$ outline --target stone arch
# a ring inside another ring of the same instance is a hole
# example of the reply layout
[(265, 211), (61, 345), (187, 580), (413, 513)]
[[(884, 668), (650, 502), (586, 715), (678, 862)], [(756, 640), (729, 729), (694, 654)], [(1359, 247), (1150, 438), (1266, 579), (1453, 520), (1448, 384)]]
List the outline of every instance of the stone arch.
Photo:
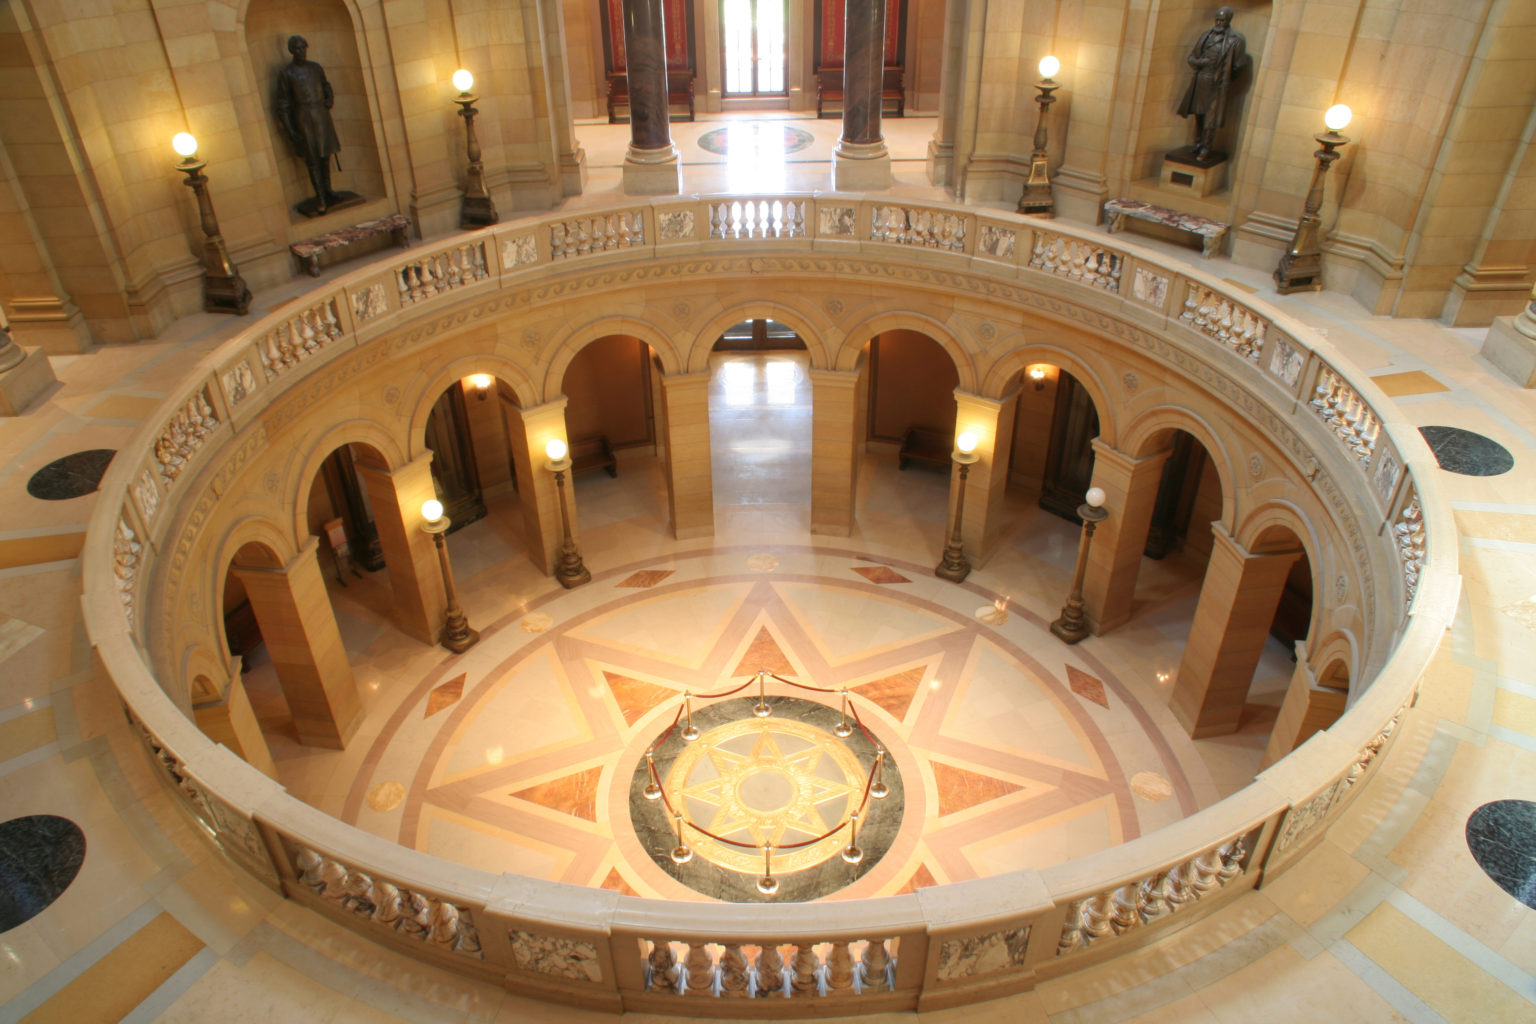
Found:
[(303, 540), (309, 533), (307, 518), (308, 500), (323, 461), (343, 445), (356, 444), (371, 450), (377, 458), (380, 468), (395, 469), (407, 460), (398, 440), (384, 425), (371, 420), (353, 419), (333, 426), (313, 444), (301, 464), (298, 473), (284, 493), (292, 495), (293, 535), (297, 546), (302, 546)]
[(189, 705), (204, 700), (215, 699), (218, 695), (217, 679), (229, 680), (233, 668), (225, 644), (221, 650), (212, 650), (208, 644), (197, 642), (189, 645), (183, 657), (178, 681), (182, 684), (182, 691)]
[(1356, 681), (1359, 677), (1358, 664), (1359, 655), (1356, 639), (1350, 631), (1336, 630), (1316, 645), (1309, 644), (1308, 662), (1319, 685), (1332, 685), (1327, 681), (1338, 677), (1333, 667), (1341, 665), (1347, 690), (1353, 698)]
[[(504, 357), (490, 354), (477, 354), (458, 357), (434, 373), (416, 378), (409, 386), (410, 397), (402, 399), (402, 405), (410, 404), (411, 413), (406, 435), (403, 462), (418, 458), (427, 451), (425, 440), (427, 422), (433, 408), (442, 395), (454, 382), (474, 373), (489, 373), (511, 388), (520, 406), (526, 407), (540, 402), (536, 386), (524, 370)], [(391, 468), (402, 463), (392, 461)]]
[(994, 397), (991, 393), (978, 391), (978, 378), (974, 360), (952, 331), (940, 321), (930, 316), (912, 311), (899, 310), (880, 313), (854, 324), (843, 336), (837, 347), (832, 368), (843, 371), (857, 371), (864, 346), (873, 337), (887, 331), (904, 329), (919, 332), (935, 341), (950, 357), (956, 368), (958, 379), (957, 388), (962, 391)]
[(816, 323), (813, 314), (785, 304), (781, 300), (752, 299), (724, 309), (687, 331), (693, 340), (687, 358), (687, 373), (702, 373), (708, 371), (708, 359), (717, 338), (728, 328), (741, 321), (762, 318), (772, 319), (790, 326), (805, 344), (812, 371), (829, 368), (829, 350), (827, 340), (833, 331)]
[(210, 598), (213, 621), (210, 631), (212, 637), (224, 651), (228, 652), (228, 641), (223, 620), (222, 605), (225, 583), (231, 569), (240, 559), (244, 564), (269, 568), (282, 568), (297, 556), (299, 548), (292, 537), (279, 524), (265, 517), (252, 515), (234, 521), (214, 548), (215, 556), (206, 563), (207, 589)]
[(536, 399), (538, 403), (551, 402), (563, 394), (563, 381), (572, 359), (586, 346), (600, 338), (612, 335), (625, 335), (635, 337), (648, 344), (659, 360), (664, 374), (683, 373), (684, 359), (664, 330), (650, 322), (629, 316), (604, 315), (566, 330), (549, 346), (550, 362)]
[(1217, 473), (1223, 501), (1221, 523), (1227, 530), (1235, 535), (1235, 525), (1238, 520), (1236, 478), (1230, 453), (1220, 439), (1221, 433), (1196, 412), (1182, 407), (1162, 405), (1142, 412), (1131, 422), (1123, 426), (1117, 449), (1132, 457), (1141, 458), (1165, 447), (1168, 434), (1175, 429), (1183, 430), (1201, 443)]
[(1023, 374), (1027, 366), (1036, 363), (1049, 363), (1067, 372), (1088, 392), (1099, 418), (1099, 439), (1106, 445), (1117, 447), (1119, 410), (1112, 400), (1097, 367), (1085, 362), (1076, 354), (1055, 345), (1027, 342), (997, 360), (987, 372), (983, 381), (981, 394), (993, 398), (1003, 398), (1014, 377)]
[(1246, 550), (1255, 554), (1288, 549), (1292, 541), (1301, 548), (1307, 561), (1311, 579), (1313, 599), (1308, 624), (1308, 637), (1321, 630), (1325, 602), (1318, 598), (1323, 592), (1321, 581), (1327, 578), (1330, 569), (1320, 560), (1326, 550), (1303, 512), (1290, 501), (1270, 500), (1247, 513), (1233, 533), (1233, 539)]

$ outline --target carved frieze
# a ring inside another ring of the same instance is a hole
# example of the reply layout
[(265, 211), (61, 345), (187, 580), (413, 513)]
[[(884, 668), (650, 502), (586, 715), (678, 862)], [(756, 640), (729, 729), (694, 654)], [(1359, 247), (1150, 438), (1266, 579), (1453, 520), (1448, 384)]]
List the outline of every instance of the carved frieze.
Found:
[(936, 977), (941, 982), (966, 979), (1021, 967), (1024, 963), (1030, 932), (1029, 926), (990, 933), (961, 940), (947, 938), (940, 946)]
[(588, 983), (602, 982), (602, 973), (597, 950), (593, 943), (583, 940), (536, 934), (519, 930), (510, 930), (509, 935), (513, 955), (518, 967), (523, 970)]

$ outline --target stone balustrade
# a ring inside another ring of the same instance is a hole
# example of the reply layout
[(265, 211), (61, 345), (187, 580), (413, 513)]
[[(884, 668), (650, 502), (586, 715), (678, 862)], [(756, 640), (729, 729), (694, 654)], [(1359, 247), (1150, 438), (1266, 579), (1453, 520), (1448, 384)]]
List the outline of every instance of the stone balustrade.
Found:
[[(973, 210), (835, 195), (730, 200), (673, 198), (621, 209), (526, 218), (461, 236), (429, 253), (390, 253), (251, 323), (203, 360), (122, 450), (103, 481), (82, 558), (85, 627), (157, 769), (205, 833), (234, 861), (273, 887), (349, 927), (524, 994), (603, 1009), (715, 1016), (727, 999), (783, 999), (778, 1015), (828, 1016), (952, 1005), (1020, 990), (1094, 961), (1133, 933), (1177, 927), (1257, 886), (1304, 854), (1381, 760), (1457, 602), (1456, 543), (1426, 448), (1326, 341), (1189, 266), (1127, 245), (1107, 248), (1096, 231), (991, 214), (979, 227)], [(345, 351), (377, 344), (468, 295), (518, 287), (525, 274), (556, 281), (565, 261), (601, 252), (664, 266), (670, 245), (685, 240), (690, 252), (750, 253), (752, 241), (857, 254), (875, 246), (888, 267), (943, 262), (998, 287), (1045, 291), (1064, 309), (1078, 303), (1147, 329), (1163, 324), (1170, 352), (1194, 352), (1232, 387), (1217, 390), (1207, 375), (1194, 384), (1295, 426), (1294, 461), (1347, 468), (1330, 507), (1382, 510), (1360, 543), (1402, 570), (1404, 586), (1388, 596), (1397, 628), (1373, 630), (1363, 661), (1385, 665), (1343, 717), (1232, 797), (1155, 833), (1064, 865), (878, 899), (749, 909), (659, 901), (469, 869), (370, 836), (306, 806), (202, 734), (159, 685), (143, 639), (151, 581), (179, 569), (171, 526), (207, 512), (191, 504), (203, 479), (229, 472), (256, 443), (282, 444), (283, 416), (261, 417), (274, 399)], [(1394, 465), (1384, 481), (1381, 453), (1391, 451)], [(1135, 286), (1119, 290), (1126, 267)]]

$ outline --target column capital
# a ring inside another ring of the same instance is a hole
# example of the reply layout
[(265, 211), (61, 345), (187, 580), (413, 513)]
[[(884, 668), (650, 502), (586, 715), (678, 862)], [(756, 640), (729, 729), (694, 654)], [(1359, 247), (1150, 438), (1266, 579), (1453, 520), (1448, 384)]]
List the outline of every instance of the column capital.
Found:
[(809, 369), (808, 374), (813, 387), (857, 388), (861, 375), (858, 370), (848, 371), (829, 369)]
[(1095, 437), (1090, 442), (1094, 452), (1096, 463), (1101, 460), (1128, 471), (1150, 464), (1160, 464), (1166, 461), (1172, 453), (1171, 446), (1143, 456), (1132, 456), (1110, 445)]

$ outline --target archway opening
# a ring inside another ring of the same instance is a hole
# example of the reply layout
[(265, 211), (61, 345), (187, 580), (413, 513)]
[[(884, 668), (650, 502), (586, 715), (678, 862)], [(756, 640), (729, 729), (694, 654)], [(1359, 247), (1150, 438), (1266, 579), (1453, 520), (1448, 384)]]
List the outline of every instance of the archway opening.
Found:
[(804, 342), (786, 325), (766, 319), (744, 320), (725, 330), (715, 342), (710, 355), (709, 414), (713, 500), (716, 507), (780, 505), (809, 509), (811, 496), (812, 404), (809, 360)]
[(580, 499), (582, 527), (590, 529), (638, 517), (654, 519), (658, 532), (665, 526), (666, 484), (658, 459), (659, 360), (653, 348), (638, 337), (614, 333), (592, 340), (571, 358), (560, 384), (567, 401), (564, 416), (572, 463), (569, 492), (573, 502)]

